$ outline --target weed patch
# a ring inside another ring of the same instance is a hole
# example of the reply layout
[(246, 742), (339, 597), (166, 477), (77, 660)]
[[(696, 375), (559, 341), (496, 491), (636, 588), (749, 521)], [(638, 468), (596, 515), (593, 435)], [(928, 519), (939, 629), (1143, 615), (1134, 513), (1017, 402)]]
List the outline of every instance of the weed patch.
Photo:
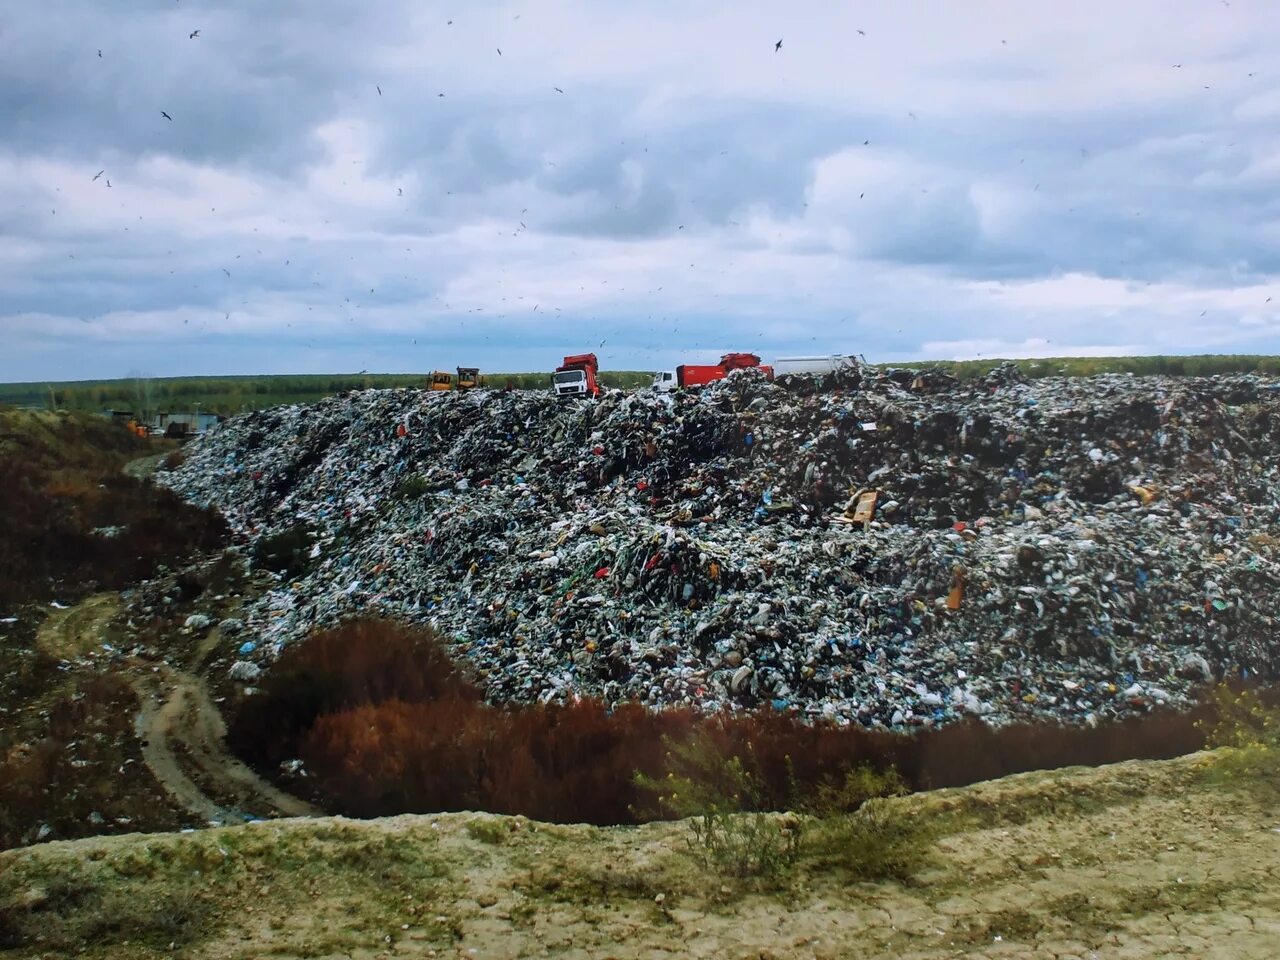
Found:
[(500, 845), (506, 842), (511, 829), (504, 822), (496, 820), (472, 820), (466, 824), (465, 829), (469, 837), (482, 843), (493, 845)]
[(251, 561), (255, 567), (278, 573), (289, 579), (295, 579), (305, 574), (312, 566), (310, 552), (315, 539), (315, 533), (312, 527), (305, 523), (297, 523), (275, 534), (260, 537), (255, 543), (251, 553)]
[(1232, 688), (1224, 683), (1215, 690), (1214, 705), (1217, 709), (1216, 721), (1204, 723), (1209, 747), (1221, 748), (1214, 764), (1206, 771), (1210, 780), (1221, 785), (1243, 788), (1263, 795), (1265, 799), (1273, 801), (1280, 796), (1280, 704), (1274, 691), (1265, 696), (1257, 690)]

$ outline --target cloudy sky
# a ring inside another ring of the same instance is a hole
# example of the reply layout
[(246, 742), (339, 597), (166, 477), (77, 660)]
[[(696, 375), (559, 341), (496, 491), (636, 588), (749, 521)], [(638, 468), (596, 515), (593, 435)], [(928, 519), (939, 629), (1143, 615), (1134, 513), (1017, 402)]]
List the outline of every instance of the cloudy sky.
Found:
[(1080, 0), (1076, 2), (718, 3), (535, 0), (525, 3), (315, 0), (65, 0), (9, 5), (0, 22), (0, 381), (245, 373), (416, 371), (473, 363), (493, 371), (550, 369), (563, 353), (593, 348), (612, 369), (652, 369), (740, 348), (776, 356), (855, 351), (874, 361), (948, 357), (1280, 351), (1280, 19), (1271, 0)]

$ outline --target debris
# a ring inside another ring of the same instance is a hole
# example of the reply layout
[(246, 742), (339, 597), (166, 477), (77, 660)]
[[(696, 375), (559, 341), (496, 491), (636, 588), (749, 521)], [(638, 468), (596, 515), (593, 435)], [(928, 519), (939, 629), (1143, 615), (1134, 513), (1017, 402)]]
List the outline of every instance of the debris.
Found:
[(243, 682), (252, 682), (258, 679), (263, 671), (257, 663), (242, 660), (234, 662), (229, 671), (229, 675), (231, 679)]
[(485, 675), (492, 702), (566, 701), (576, 696), (713, 710), (775, 704), (804, 716), (872, 726), (944, 723), (973, 713), (995, 724), (1040, 716), (1091, 723), (1165, 703), (1182, 704), (1205, 676), (1276, 675), (1280, 613), (1280, 474), (1277, 381), (1252, 375), (1178, 379), (1116, 375), (1026, 380), (1010, 366), (969, 384), (930, 371), (874, 370), (859, 363), (816, 378), (797, 375), (775, 384), (749, 369), (688, 394), (607, 391), (595, 402), (559, 404), (549, 392), (372, 390), (230, 418), (187, 446), (187, 461), (159, 478), (192, 501), (219, 507), (250, 547), (302, 528), (320, 549), (302, 562), (274, 566), (277, 587), (247, 604), (242, 616), (257, 645), (239, 661), (268, 669), (283, 647), (346, 617), (374, 614), (433, 624)]

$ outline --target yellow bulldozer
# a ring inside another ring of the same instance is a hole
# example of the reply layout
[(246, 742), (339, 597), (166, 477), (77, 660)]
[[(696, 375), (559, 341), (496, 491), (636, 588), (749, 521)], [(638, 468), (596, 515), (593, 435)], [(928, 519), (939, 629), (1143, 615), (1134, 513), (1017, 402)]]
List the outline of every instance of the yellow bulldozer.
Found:
[(432, 391), (446, 391), (450, 390), (463, 391), (474, 389), (483, 386), (483, 378), (479, 375), (479, 368), (467, 367), (456, 367), (456, 375), (441, 371), (432, 372), (427, 388)]

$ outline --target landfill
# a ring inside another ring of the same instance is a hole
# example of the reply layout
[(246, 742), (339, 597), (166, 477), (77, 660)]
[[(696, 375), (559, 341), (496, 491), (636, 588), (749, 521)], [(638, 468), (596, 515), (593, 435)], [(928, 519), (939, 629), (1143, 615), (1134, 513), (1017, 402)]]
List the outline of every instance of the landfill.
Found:
[(218, 507), (238, 533), (247, 557), (284, 533), (297, 542), (274, 587), (248, 605), (235, 638), (238, 677), (251, 680), (312, 629), (360, 614), (432, 624), (469, 660), (492, 702), (559, 702), (584, 697), (707, 710), (770, 707), (808, 718), (895, 728), (926, 726), (977, 714), (995, 725), (1038, 717), (1092, 723), (1165, 704), (1184, 705), (1213, 679), (1276, 676), (1280, 606), (1280, 471), (1276, 458), (1280, 381), (1252, 375), (1176, 378), (1121, 375), (1025, 380), (1012, 364), (965, 383), (934, 370), (885, 370), (857, 364), (831, 375), (777, 378), (742, 370), (700, 392), (607, 391), (596, 401), (565, 401), (538, 391), (369, 390), (233, 417), (187, 445), (185, 462), (159, 478), (196, 504)]

